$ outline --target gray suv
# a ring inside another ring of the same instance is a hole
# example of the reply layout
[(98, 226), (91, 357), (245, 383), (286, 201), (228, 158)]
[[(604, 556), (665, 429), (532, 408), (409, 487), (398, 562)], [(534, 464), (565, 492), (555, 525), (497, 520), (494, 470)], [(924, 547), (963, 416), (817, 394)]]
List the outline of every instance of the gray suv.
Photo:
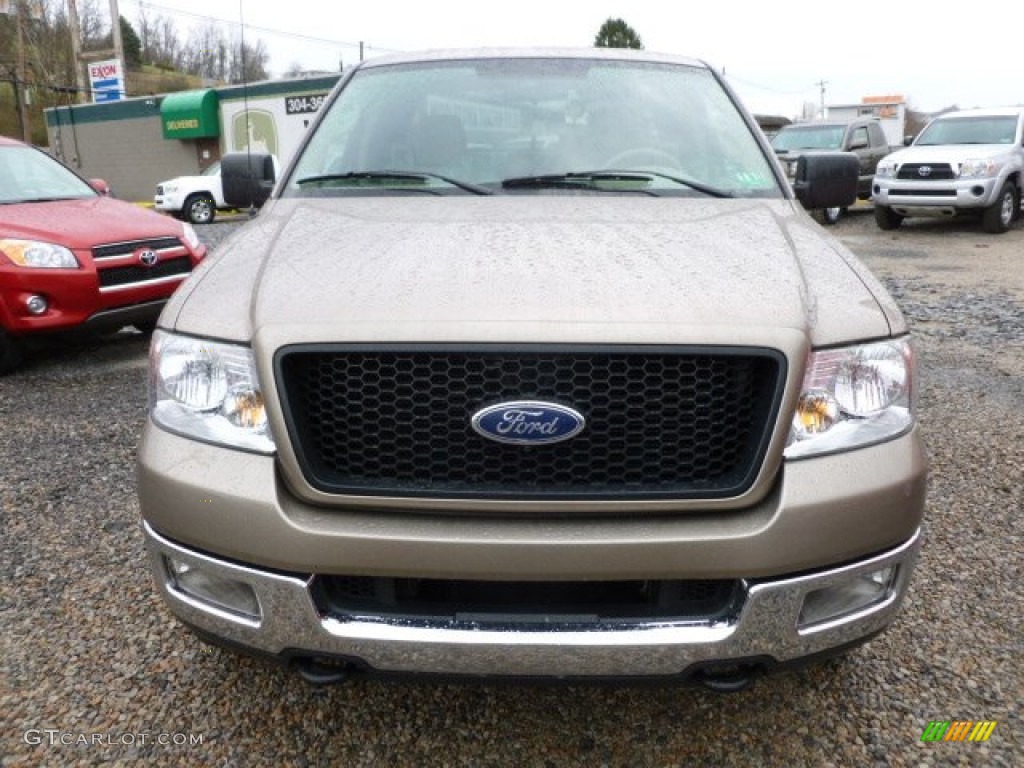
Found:
[(204, 638), (287, 662), (313, 682), (338, 681), (355, 672), (559, 678), (677, 678), (728, 691), (744, 687), (756, 674), (862, 642), (891, 624), (907, 591), (921, 540), (926, 461), (915, 415), (915, 356), (904, 319), (877, 279), (811, 219), (793, 194), (812, 208), (851, 204), (858, 170), (844, 154), (804, 158), (793, 189), (753, 120), (716, 72), (700, 61), (622, 50), (448, 52), (367, 60), (340, 82), (262, 211), (198, 269), (165, 309), (151, 346), (150, 409), (138, 455), (140, 513), (156, 584), (172, 612)]

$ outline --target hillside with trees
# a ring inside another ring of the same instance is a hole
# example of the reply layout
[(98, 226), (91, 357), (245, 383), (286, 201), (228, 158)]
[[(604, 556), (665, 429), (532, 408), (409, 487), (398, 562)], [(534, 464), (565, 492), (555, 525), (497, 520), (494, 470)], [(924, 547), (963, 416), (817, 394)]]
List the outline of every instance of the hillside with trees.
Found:
[[(237, 25), (225, 31), (224, 25), (210, 22), (183, 35), (173, 19), (142, 7), (135, 25), (120, 17), (120, 29), (125, 60), (126, 97), (186, 90), (212, 85), (268, 80), (269, 54), (262, 41), (242, 41)], [(0, 135), (22, 137), (17, 97), (27, 93), (31, 141), (44, 146), (47, 142), (43, 109), (90, 101), (89, 93), (79, 93), (72, 45), (71, 26), (63, 0), (34, 0), (20, 4), (25, 67), (24, 77), (19, 77), (18, 19), (12, 14), (0, 14)], [(79, 0), (77, 4), (83, 56), (112, 47), (112, 35), (106, 3), (99, 0)], [(83, 73), (85, 64), (77, 62)], [(17, 0), (8, 6), (19, 7)]]

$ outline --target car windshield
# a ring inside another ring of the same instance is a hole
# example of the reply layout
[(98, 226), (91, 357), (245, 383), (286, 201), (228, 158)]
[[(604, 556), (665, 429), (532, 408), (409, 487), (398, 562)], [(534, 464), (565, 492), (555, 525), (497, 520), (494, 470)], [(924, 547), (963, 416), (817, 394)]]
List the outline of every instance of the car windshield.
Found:
[(683, 64), (595, 59), (524, 57), (377, 65), (358, 70), (346, 84), (306, 146), (284, 190), (284, 196), (405, 193), (455, 194), (554, 194), (631, 193), (734, 197), (782, 197), (766, 155), (727, 93), (708, 69)]
[(787, 128), (779, 132), (772, 141), (773, 148), (780, 151), (785, 151), (807, 149), (841, 149), (844, 130), (843, 126), (824, 126), (806, 126)]
[(1016, 116), (979, 116), (977, 117), (953, 117), (936, 119), (925, 128), (914, 145), (952, 145), (975, 144), (1014, 144), (1017, 122)]
[(48, 155), (31, 146), (0, 146), (0, 204), (96, 197), (98, 193), (85, 182)]
[(211, 165), (201, 172), (200, 176), (220, 176), (220, 162), (216, 162)]

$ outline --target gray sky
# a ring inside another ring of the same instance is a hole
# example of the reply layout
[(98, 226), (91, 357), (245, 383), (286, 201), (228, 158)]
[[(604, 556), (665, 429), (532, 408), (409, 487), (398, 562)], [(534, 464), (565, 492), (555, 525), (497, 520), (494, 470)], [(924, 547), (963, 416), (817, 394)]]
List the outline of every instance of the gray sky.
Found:
[[(701, 58), (722, 70), (751, 111), (795, 116), (806, 102), (820, 102), (819, 81), (825, 80), (825, 104), (853, 103), (865, 96), (904, 94), (914, 108), (929, 112), (954, 104), (963, 107), (1024, 104), (1024, 0), (989, 0), (971, 7), (979, 9), (974, 15), (950, 2), (906, 0), (890, 3), (705, 0), (519, 0), (500, 2), (481, 0), (189, 0), (142, 0), (149, 13), (172, 16), (184, 34), (190, 25), (200, 23), (196, 16), (211, 16), (237, 22), (241, 8), (248, 39), (261, 39), (271, 54), (270, 69), (276, 77), (295, 62), (307, 69), (337, 69), (340, 59), (347, 65), (358, 61), (358, 41), (365, 42), (365, 56), (433, 48), (518, 45), (589, 46), (605, 18), (621, 17), (639, 33), (646, 49)], [(137, 17), (140, 0), (121, 0), (121, 13), (132, 21)]]

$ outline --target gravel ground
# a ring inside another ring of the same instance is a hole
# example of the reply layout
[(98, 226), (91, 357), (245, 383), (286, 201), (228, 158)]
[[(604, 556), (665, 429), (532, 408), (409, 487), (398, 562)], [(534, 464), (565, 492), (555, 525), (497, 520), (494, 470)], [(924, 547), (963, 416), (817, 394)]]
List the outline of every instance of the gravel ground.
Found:
[[(155, 595), (144, 559), (134, 488), (134, 450), (145, 413), (145, 337), (129, 331), (104, 340), (45, 348), (23, 370), (0, 381), (0, 502), (3, 556), (0, 560), (0, 750), (3, 765), (303, 766), (307, 765), (524, 766), (834, 765), (1020, 765), (1024, 735), (1022, 723), (1022, 528), (1024, 452), (1024, 225), (1001, 237), (986, 236), (970, 224), (925, 223), (882, 234), (861, 210), (834, 229), (888, 283), (914, 324), (922, 359), (921, 417), (933, 464), (924, 550), (905, 611), (892, 630), (842, 659), (760, 681), (753, 689), (730, 697), (690, 688), (523, 687), (359, 681), (340, 687), (316, 688), (275, 667), (204, 646), (175, 623)], [(921, 743), (920, 736), (930, 720), (997, 720), (988, 743)], [(200, 230), (213, 243), (236, 225), (224, 222)]]

